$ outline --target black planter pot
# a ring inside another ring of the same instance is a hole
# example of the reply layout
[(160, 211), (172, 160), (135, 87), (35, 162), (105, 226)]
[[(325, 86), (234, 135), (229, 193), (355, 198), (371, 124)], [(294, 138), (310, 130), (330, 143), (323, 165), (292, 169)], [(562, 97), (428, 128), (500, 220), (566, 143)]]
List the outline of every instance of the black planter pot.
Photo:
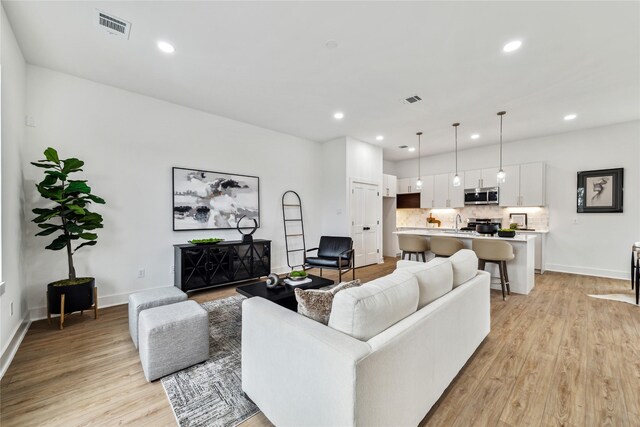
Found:
[(62, 295), (64, 294), (64, 313), (69, 313), (91, 309), (94, 304), (94, 298), (95, 278), (87, 277), (70, 280), (63, 280), (51, 283), (47, 285), (48, 310), (49, 314), (61, 314)]

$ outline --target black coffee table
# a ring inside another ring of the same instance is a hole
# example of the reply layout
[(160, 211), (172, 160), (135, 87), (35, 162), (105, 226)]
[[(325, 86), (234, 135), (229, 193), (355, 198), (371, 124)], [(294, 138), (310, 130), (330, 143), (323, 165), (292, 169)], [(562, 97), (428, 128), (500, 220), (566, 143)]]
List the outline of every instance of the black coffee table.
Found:
[(249, 298), (254, 297), (262, 297), (291, 310), (297, 311), (297, 303), (295, 297), (294, 289), (298, 288), (303, 289), (318, 289), (335, 284), (333, 280), (327, 279), (322, 277), (311, 275), (307, 276), (313, 280), (309, 283), (307, 283), (297, 286), (293, 286), (286, 284), (283, 286), (278, 286), (274, 289), (267, 289), (265, 281), (238, 286), (236, 289), (237, 292)]

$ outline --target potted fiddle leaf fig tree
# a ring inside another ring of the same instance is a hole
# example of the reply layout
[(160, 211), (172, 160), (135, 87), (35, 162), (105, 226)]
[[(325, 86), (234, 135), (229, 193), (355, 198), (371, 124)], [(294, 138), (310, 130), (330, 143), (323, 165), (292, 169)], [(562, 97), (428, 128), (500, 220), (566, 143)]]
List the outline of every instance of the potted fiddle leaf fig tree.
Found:
[(44, 151), (45, 159), (30, 163), (44, 170), (44, 179), (35, 186), (41, 196), (50, 202), (46, 208), (36, 208), (31, 211), (37, 215), (32, 221), (42, 230), (35, 236), (56, 236), (45, 248), (53, 251), (66, 250), (68, 266), (68, 278), (49, 283), (47, 287), (48, 320), (52, 314), (60, 314), (60, 329), (63, 329), (64, 314), (93, 308), (95, 318), (97, 318), (97, 290), (94, 277), (77, 277), (73, 256), (80, 248), (97, 245), (97, 229), (103, 228), (103, 219), (101, 215), (90, 211), (91, 204), (104, 204), (105, 200), (92, 194), (86, 180), (72, 179), (72, 175), (83, 170), (84, 162), (76, 158), (60, 159), (56, 150), (50, 147)]

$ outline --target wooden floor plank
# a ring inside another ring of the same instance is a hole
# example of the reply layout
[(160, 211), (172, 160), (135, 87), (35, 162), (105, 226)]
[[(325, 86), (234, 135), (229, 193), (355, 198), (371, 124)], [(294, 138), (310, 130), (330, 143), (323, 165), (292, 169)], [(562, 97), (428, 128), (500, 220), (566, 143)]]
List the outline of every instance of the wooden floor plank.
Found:
[[(627, 281), (596, 278), (559, 273), (536, 274), (536, 287), (529, 296), (513, 295), (503, 302), (499, 291), (491, 293), (491, 333), (420, 424), (424, 426), (477, 425), (517, 426), (528, 425), (640, 425), (640, 310), (633, 305), (589, 298), (586, 294), (631, 292)], [(126, 305), (100, 309), (100, 318), (94, 321), (90, 315), (68, 317), (63, 332), (43, 320), (33, 323), (7, 372), (0, 383), (0, 424), (4, 427), (40, 425), (67, 426), (98, 425), (175, 426), (175, 419), (160, 382), (145, 382), (137, 352), (130, 341)], [(387, 259), (384, 264), (358, 269), (357, 276), (365, 282), (389, 273), (395, 268), (395, 259)], [(200, 302), (236, 295), (234, 286), (197, 292), (189, 297)], [(261, 412), (243, 423), (244, 427), (271, 426), (269, 420)], [(334, 272), (326, 272), (325, 276), (336, 278)]]

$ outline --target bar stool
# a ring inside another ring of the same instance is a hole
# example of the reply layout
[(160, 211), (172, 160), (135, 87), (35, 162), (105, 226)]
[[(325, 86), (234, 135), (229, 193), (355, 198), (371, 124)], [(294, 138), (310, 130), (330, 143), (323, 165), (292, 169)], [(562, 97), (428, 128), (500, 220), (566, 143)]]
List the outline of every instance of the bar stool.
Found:
[(431, 252), (435, 254), (436, 257), (449, 257), (465, 247), (462, 241), (458, 239), (450, 237), (446, 237), (432, 236), (430, 242), (431, 248)]
[(404, 259), (406, 254), (409, 256), (409, 260), (411, 259), (411, 255), (415, 253), (416, 261), (419, 261), (419, 256), (421, 253), (423, 262), (426, 262), (426, 252), (429, 251), (429, 241), (423, 236), (404, 234), (398, 234), (399, 247), (402, 252), (401, 259)]
[(498, 264), (499, 268), (503, 300), (506, 300), (505, 291), (505, 287), (508, 295), (510, 295), (510, 287), (506, 262), (514, 259), (513, 246), (507, 242), (497, 240), (481, 239), (475, 239), (472, 243), (472, 248), (478, 257), (479, 261), (479, 269), (484, 270), (487, 262)]

